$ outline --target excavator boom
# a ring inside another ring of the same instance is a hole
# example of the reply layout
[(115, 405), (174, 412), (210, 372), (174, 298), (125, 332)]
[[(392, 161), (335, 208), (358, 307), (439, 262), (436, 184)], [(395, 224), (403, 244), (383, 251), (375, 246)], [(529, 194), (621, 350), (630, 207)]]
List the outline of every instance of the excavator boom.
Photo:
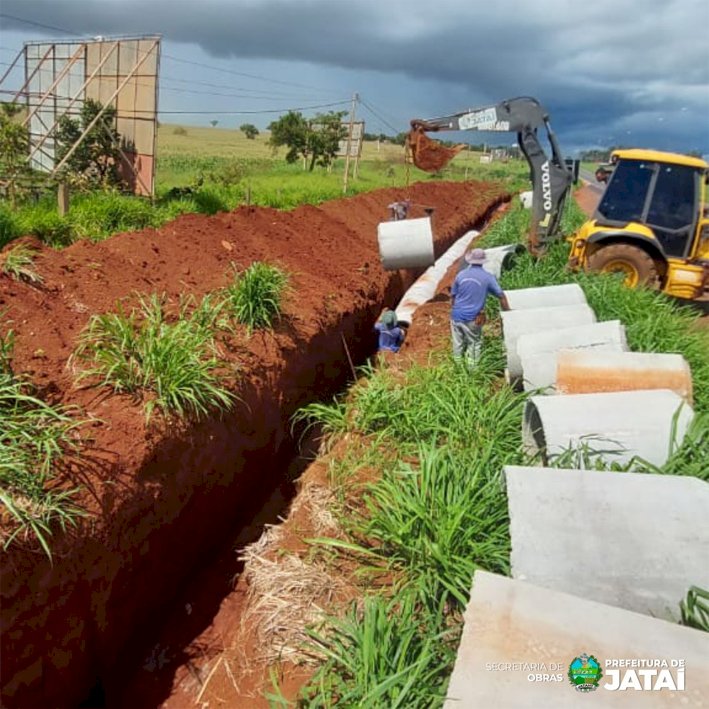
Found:
[[(548, 115), (537, 100), (529, 97), (519, 97), (488, 106), (472, 109), (448, 116), (424, 120), (412, 119), (408, 142), (414, 164), (421, 169), (431, 172), (440, 171), (465, 145), (448, 148), (429, 138), (425, 133), (446, 130), (513, 132), (517, 133), (518, 146), (529, 163), (533, 189), (532, 212), (532, 226), (529, 238), (530, 249), (534, 250), (557, 236), (564, 205), (573, 179), (572, 173), (566, 166), (555, 135), (551, 128)], [(539, 140), (538, 131), (540, 127), (544, 127), (551, 150), (551, 157), (547, 156)]]

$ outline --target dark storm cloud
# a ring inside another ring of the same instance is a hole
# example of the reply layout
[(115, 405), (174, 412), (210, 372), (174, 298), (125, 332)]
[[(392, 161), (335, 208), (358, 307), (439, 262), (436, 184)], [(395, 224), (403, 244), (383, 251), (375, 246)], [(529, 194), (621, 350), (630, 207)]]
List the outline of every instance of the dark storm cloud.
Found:
[[(665, 133), (678, 125), (672, 116), (683, 110), (681, 132), (697, 131), (705, 148), (709, 150), (709, 127), (705, 116), (709, 107), (709, 45), (705, 35), (709, 20), (709, 3), (703, 0), (597, 0), (593, 3), (573, 3), (566, 0), (540, 0), (533, 4), (519, 0), (505, 0), (483, 7), (469, 0), (407, 0), (203, 0), (193, 1), (73, 0), (3, 0), (2, 13), (64, 28), (80, 35), (156, 32), (173, 41), (197, 45), (214, 57), (275, 59), (308, 62), (333, 67), (380, 72), (391, 81), (396, 74), (466, 87), (472, 105), (522, 94), (540, 97), (551, 111), (555, 124), (580, 137), (587, 131), (610, 133), (621, 130), (629, 119), (658, 130), (656, 114), (662, 114)], [(445, 114), (466, 106), (432, 106), (421, 96), (421, 108)], [(13, 20), (3, 19), (5, 29), (13, 27)]]

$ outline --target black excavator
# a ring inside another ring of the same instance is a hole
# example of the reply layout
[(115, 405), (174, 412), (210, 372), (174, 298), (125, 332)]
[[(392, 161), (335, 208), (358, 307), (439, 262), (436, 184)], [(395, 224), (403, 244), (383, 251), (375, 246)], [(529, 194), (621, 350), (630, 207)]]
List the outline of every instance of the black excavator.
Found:
[[(436, 172), (446, 165), (465, 145), (449, 148), (427, 137), (425, 132), (452, 131), (479, 131), (516, 132), (519, 149), (529, 162), (532, 187), (532, 223), (528, 244), (529, 249), (533, 254), (543, 249), (544, 245), (558, 237), (563, 208), (573, 180), (573, 174), (564, 161), (559, 145), (550, 125), (548, 113), (535, 98), (519, 97), (503, 101), (495, 105), (472, 109), (448, 116), (430, 119), (413, 119), (407, 141), (414, 165), (425, 171)], [(544, 127), (551, 150), (551, 157), (547, 155), (539, 139), (538, 130)]]

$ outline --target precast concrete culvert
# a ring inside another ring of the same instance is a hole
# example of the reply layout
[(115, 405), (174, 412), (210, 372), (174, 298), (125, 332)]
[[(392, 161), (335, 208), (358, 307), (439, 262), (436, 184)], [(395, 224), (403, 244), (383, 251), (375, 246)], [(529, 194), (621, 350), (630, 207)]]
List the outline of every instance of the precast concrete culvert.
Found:
[[(514, 264), (517, 255), (525, 251), (524, 245), (519, 244), (510, 244), (483, 250), (485, 253), (485, 261), (482, 266), (482, 268), (499, 279), (503, 271), (511, 268)], [(458, 264), (458, 273), (469, 265), (462, 256)]]
[(577, 284), (564, 284), (559, 285), (508, 290), (506, 294), (511, 310), (525, 310), (568, 306), (588, 303), (583, 289)]
[(547, 307), (506, 311), (501, 313), (504, 343), (507, 357), (507, 376), (510, 382), (518, 383), (523, 375), (523, 369), (517, 348), (519, 338), (526, 334), (557, 330), (577, 326), (589, 326), (596, 322), (595, 312), (585, 303), (555, 307)]
[[(697, 563), (709, 559), (709, 526), (705, 523), (709, 510), (709, 483), (691, 476), (593, 471), (505, 466), (505, 474), (510, 522), (512, 576), (548, 588), (675, 622), (680, 620), (679, 604), (691, 585), (709, 588), (709, 563)], [(593, 539), (580, 551), (579, 540)]]
[(557, 386), (557, 357), (561, 351), (591, 351), (595, 353), (620, 353), (628, 350), (625, 329), (620, 320), (612, 320), (593, 324), (556, 329), (537, 331), (519, 336), (517, 343), (517, 352), (521, 365), (521, 376), (525, 391), (539, 390)]
[(395, 221), (381, 222), (377, 228), (378, 243), (381, 262), (384, 270), (392, 270), (427, 267), (434, 263), (434, 241), (431, 221), (430, 217), (412, 219), (406, 219)]
[[(612, 351), (612, 348), (604, 348), (602, 352), (597, 348), (582, 350), (561, 350), (556, 358), (556, 387), (559, 393), (570, 394), (634, 390), (665, 389), (672, 390), (690, 404), (692, 403), (692, 376), (690, 367), (685, 358), (678, 354)], [(524, 356), (522, 356), (526, 379), (527, 368)], [(521, 341), (517, 346), (521, 352), (522, 346)]]
[(540, 455), (544, 464), (570, 449), (586, 453), (595, 459), (599, 458), (605, 463), (629, 464), (637, 458), (656, 466), (664, 465), (673, 451), (681, 444), (694, 416), (692, 408), (672, 390), (651, 390), (554, 396), (533, 395), (525, 404), (522, 429), (524, 449), (531, 455)]
[(447, 251), (414, 282), (404, 294), (396, 309), (397, 318), (401, 322), (410, 324), (412, 320), (414, 311), (420, 306), (434, 297), (439, 283), (448, 270), (462, 255), (473, 240), (479, 235), (478, 231), (471, 230), (458, 239)]

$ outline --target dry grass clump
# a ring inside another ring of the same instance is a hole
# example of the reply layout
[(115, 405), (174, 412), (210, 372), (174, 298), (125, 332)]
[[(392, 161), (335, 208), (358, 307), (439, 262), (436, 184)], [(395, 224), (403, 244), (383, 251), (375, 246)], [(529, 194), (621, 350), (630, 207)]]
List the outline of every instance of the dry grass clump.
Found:
[(290, 516), (295, 517), (305, 513), (308, 526), (314, 536), (320, 536), (327, 535), (331, 537), (339, 536), (340, 527), (334, 511), (337, 509), (338, 503), (332, 489), (316, 482), (308, 482), (299, 493), (291, 507)]
[(297, 663), (315, 663), (311, 648), (309, 652), (303, 650), (308, 637), (306, 628), (321, 626), (337, 597), (343, 595), (346, 587), (343, 580), (332, 575), (322, 563), (305, 561), (295, 554), (278, 555), (277, 550), (283, 533), (278, 527), (267, 527), (260, 539), (242, 551), (240, 559), (245, 562), (244, 577), (248, 583), (247, 606), (241, 622), (254, 628), (260, 655), (259, 659), (270, 664), (285, 660)]

